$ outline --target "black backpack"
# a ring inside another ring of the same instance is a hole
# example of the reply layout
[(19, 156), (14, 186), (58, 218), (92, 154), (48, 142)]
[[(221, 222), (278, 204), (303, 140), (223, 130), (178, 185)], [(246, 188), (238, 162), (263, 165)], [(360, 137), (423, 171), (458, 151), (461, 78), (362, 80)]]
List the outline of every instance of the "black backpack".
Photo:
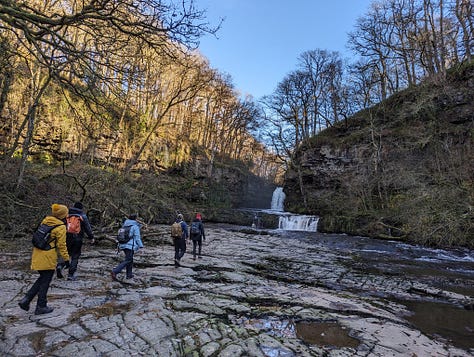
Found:
[(40, 224), (39, 226), (33, 234), (32, 241), (33, 246), (39, 249), (44, 250), (46, 251), (51, 249), (56, 248), (56, 245), (53, 247), (50, 246), (51, 241), (52, 243), (51, 236), (51, 231), (55, 228), (63, 224), (56, 225), (52, 226), (49, 226), (45, 224)]
[(116, 239), (119, 244), (124, 244), (130, 241), (131, 238), (130, 233), (132, 225), (128, 225), (130, 226), (125, 226), (121, 227), (118, 231), (117, 237)]
[(190, 229), (190, 233), (193, 235), (199, 235), (201, 234), (200, 223), (201, 222), (192, 222), (191, 225)]

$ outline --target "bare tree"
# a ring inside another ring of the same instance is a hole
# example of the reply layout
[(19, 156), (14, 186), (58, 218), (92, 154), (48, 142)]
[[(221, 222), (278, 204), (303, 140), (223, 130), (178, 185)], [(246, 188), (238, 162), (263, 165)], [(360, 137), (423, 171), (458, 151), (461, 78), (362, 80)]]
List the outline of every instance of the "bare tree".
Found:
[(167, 115), (169, 125), (179, 134), (174, 136), (179, 139), (185, 132), (188, 125), (182, 116), (176, 116), (176, 119), (169, 115), (174, 107), (179, 111), (178, 106), (194, 99), (205, 86), (210, 78), (209, 72), (203, 71), (203, 67), (197, 63), (197, 57), (188, 56), (186, 65), (184, 60), (178, 65), (172, 62), (167, 64), (168, 68), (173, 67), (174, 69), (166, 73), (161, 74), (154, 72), (149, 73), (150, 79), (154, 77), (155, 83), (153, 86), (154, 90), (150, 93), (153, 97), (150, 102), (150, 107), (145, 112), (150, 114), (147, 117), (149, 121), (145, 137), (139, 139), (140, 143), (138, 149), (134, 153), (127, 165), (125, 171), (129, 171), (138, 160), (149, 143), (152, 136), (157, 134), (157, 130), (164, 122)]
[(454, 12), (457, 20), (462, 30), (462, 41), (465, 53), (465, 57), (467, 60), (471, 60), (473, 55), (474, 49), (474, 6), (471, 0), (456, 0)]
[(390, 22), (385, 20), (386, 12), (381, 3), (374, 3), (371, 9), (366, 16), (359, 18), (356, 23), (355, 30), (349, 33), (348, 43), (350, 47), (364, 58), (372, 59), (372, 65), (377, 69), (378, 73), (380, 96), (382, 100), (387, 98), (388, 92), (388, 61), (390, 54), (390, 48), (386, 46), (390, 41), (392, 35), (393, 29)]
[[(343, 73), (342, 60), (338, 52), (332, 52), (325, 50), (318, 49), (304, 52), (299, 58), (299, 67), (304, 74), (309, 78), (310, 84), (309, 92), (312, 97), (311, 111), (313, 112), (313, 116), (311, 126), (311, 130), (306, 137), (312, 136), (325, 127), (330, 126), (334, 123), (339, 121), (339, 104), (341, 96), (342, 86), (342, 77)], [(322, 117), (324, 123), (320, 122)]]
[[(182, 44), (191, 49), (195, 47), (200, 36), (207, 32), (213, 33), (216, 29), (211, 29), (203, 19), (204, 13), (196, 9), (192, 0), (188, 2), (181, 2), (154, 0), (92, 0), (81, 2), (72, 1), (54, 2), (36, 0), (24, 1), (0, 0), (0, 30), (17, 38), (19, 49), (28, 52), (47, 73), (49, 79), (66, 86), (90, 102), (97, 101), (102, 96), (98, 93), (119, 93), (123, 77), (129, 70), (129, 65), (137, 55), (136, 48), (144, 47), (148, 48), (163, 56), (173, 57)], [(27, 136), (32, 135), (34, 124), (34, 115), (27, 114), (29, 125)], [(28, 156), (28, 150), (22, 154), (25, 161)], [(33, 102), (37, 107), (39, 98)]]

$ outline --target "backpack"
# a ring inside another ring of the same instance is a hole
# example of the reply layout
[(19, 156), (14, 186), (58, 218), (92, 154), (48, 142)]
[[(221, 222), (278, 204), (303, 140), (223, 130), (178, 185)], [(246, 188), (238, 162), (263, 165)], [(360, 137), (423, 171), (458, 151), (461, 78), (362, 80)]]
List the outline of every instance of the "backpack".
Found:
[(117, 237), (116, 239), (119, 244), (124, 244), (130, 241), (131, 238), (130, 233), (132, 225), (128, 225), (130, 226), (125, 226), (121, 227), (118, 231)]
[(46, 251), (51, 249), (56, 248), (56, 246), (52, 247), (50, 246), (51, 231), (62, 224), (51, 226), (46, 225), (44, 224), (40, 224), (39, 226), (33, 234), (32, 241), (33, 246), (39, 249), (44, 250)]
[(174, 222), (171, 226), (171, 237), (175, 239), (183, 237), (182, 236), (182, 230), (181, 223), (179, 222)]
[(201, 222), (192, 222), (191, 225), (190, 229), (190, 233), (193, 235), (199, 235), (201, 234), (200, 223)]
[(66, 218), (67, 224), (67, 233), (76, 234), (80, 233), (81, 229), (81, 223), (83, 220), (81, 216), (77, 215), (70, 215)]

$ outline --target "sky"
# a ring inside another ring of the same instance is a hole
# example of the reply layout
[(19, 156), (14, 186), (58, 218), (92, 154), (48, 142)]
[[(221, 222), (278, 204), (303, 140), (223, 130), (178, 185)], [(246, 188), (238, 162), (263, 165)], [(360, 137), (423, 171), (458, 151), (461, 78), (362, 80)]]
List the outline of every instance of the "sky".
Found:
[(231, 76), (236, 89), (242, 96), (251, 95), (257, 100), (266, 95), (272, 94), (278, 85), (288, 73), (297, 69), (298, 58), (303, 52), (316, 49), (339, 51), (344, 58), (348, 58), (352, 55), (346, 46), (348, 32), (353, 30), (357, 18), (365, 14), (373, 0), (194, 0), (196, 7), (207, 11), (207, 18), (211, 25), (218, 25), (220, 18), (224, 20), (216, 36), (207, 35), (200, 39), (199, 52), (208, 59), (211, 67)]

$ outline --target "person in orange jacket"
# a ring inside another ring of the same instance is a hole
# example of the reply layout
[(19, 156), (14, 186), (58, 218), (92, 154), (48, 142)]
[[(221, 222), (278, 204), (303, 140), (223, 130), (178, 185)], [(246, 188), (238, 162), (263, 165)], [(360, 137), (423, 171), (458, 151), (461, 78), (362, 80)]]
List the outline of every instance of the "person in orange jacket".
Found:
[(51, 232), (50, 250), (44, 250), (34, 247), (31, 260), (31, 269), (39, 272), (39, 277), (23, 298), (18, 304), (23, 310), (28, 311), (30, 307), (30, 303), (36, 295), (38, 296), (35, 314), (37, 315), (49, 313), (55, 310), (51, 307), (47, 306), (47, 293), (57, 265), (57, 249), (68, 266), (69, 263), (69, 257), (66, 244), (66, 229), (65, 220), (68, 214), (68, 210), (67, 206), (57, 204), (53, 204), (51, 208), (51, 215), (46, 216), (41, 223), (51, 227), (56, 226)]

